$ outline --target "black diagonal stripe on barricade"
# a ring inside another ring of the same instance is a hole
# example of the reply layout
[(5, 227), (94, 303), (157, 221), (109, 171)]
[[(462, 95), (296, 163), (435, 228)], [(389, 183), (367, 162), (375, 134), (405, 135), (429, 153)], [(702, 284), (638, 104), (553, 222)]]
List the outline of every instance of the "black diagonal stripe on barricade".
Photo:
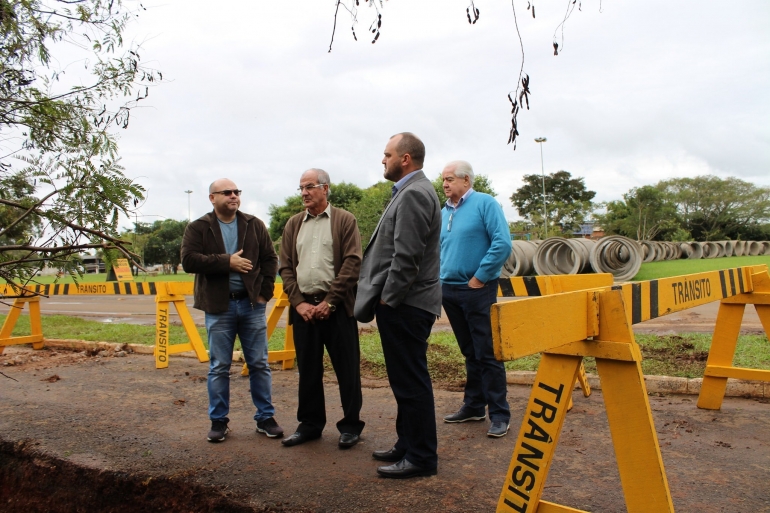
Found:
[(146, 283), (137, 283), (137, 294), (141, 295), (145, 295), (145, 290), (144, 290)]
[(124, 293), (128, 295), (133, 295), (133, 292), (131, 288), (131, 284), (127, 282), (125, 283), (123, 283), (124, 289)]
[(120, 288), (120, 284), (118, 282), (114, 282), (116, 283), (113, 283), (113, 290), (114, 294), (121, 294)]
[(742, 274), (742, 269), (743, 268), (739, 267), (737, 269), (737, 273), (739, 285), (739, 290), (741, 294), (745, 293), (744, 283)]
[(150, 294), (152, 295), (157, 295), (155, 283), (154, 282), (150, 282), (149, 284), (150, 290)]
[(659, 295), (658, 286), (658, 280), (650, 280), (650, 319), (653, 319), (659, 317), (659, 300), (658, 293)]
[(515, 297), (515, 293), (510, 278), (504, 278), (499, 280), (499, 284), (503, 297)]
[(731, 292), (731, 296), (735, 296), (736, 294), (735, 280), (734, 273), (734, 269), (729, 269), (729, 273)]
[(727, 292), (725, 276), (725, 272), (724, 270), (720, 270), (719, 272), (721, 288), (722, 292), (722, 298), (724, 298), (728, 297)]
[(642, 318), (642, 310), (641, 306), (642, 300), (642, 292), (641, 283), (633, 283), (632, 286), (632, 324), (636, 324), (641, 322)]
[(63, 294), (65, 295), (69, 295), (70, 289), (70, 284), (65, 284)]
[(542, 295), (539, 285), (535, 277), (524, 277), (523, 280), (527, 293), (528, 297), (536, 297)]

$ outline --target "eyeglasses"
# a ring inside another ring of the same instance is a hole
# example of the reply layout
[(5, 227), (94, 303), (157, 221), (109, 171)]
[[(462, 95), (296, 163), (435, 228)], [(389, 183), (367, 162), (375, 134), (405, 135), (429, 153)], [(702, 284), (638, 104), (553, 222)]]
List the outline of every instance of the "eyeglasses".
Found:
[(210, 194), (221, 194), (224, 196), (229, 196), (233, 194), (235, 194), (235, 196), (240, 196), (242, 192), (242, 190), (236, 189), (226, 189), (228, 190), (216, 191), (215, 191)]
[(316, 185), (299, 186), (298, 189), (299, 192), (303, 192), (305, 190), (309, 191), (314, 188), (320, 188), (328, 184), (314, 184)]

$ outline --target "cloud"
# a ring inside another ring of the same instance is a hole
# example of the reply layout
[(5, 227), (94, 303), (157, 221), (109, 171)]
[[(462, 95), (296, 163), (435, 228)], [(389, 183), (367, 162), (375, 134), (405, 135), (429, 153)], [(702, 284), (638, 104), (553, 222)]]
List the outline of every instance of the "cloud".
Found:
[(762, 22), (770, 18), (770, 5), (757, 1), (727, 6), (692, 1), (625, 3), (583, 3), (565, 24), (563, 51), (553, 57), (552, 36), (563, 18), (566, 5), (538, 4), (537, 19), (532, 19), (525, 2), (515, 2), (525, 49), (525, 72), (531, 76), (531, 108), (520, 113), (518, 150), (506, 144), (511, 117), (507, 94), (515, 88), (522, 57), (509, 2), (476, 3), (482, 12), (478, 24), (470, 26), (465, 17), (466, 3), (442, 0), (415, 2), (394, 0), (384, 3), (381, 36), (374, 46), (366, 29), (374, 16), (373, 8), (359, 7), (356, 43), (351, 36), (349, 15), (339, 12), (333, 51), (329, 54), (334, 2), (262, 3), (235, 1), (213, 7), (209, 1), (185, 0), (149, 7), (131, 28), (134, 39), (143, 42), (143, 60), (162, 70), (167, 81), (152, 90), (146, 107), (135, 112), (129, 129), (121, 133), (121, 151), (128, 176), (139, 176), (151, 194), (141, 213), (183, 219), (187, 214), (187, 189), (192, 189), (192, 216), (197, 217), (210, 209), (205, 190), (214, 178), (228, 176), (244, 189), (243, 208), (267, 221), (268, 206), (294, 194), (300, 174), (309, 167), (326, 168), (334, 181), (348, 181), (365, 188), (382, 179), (381, 153), (390, 134), (406, 130), (419, 134), (427, 144), (427, 176), (437, 176), (446, 161), (461, 158), (470, 161), (478, 172), (489, 176), (509, 219), (517, 217), (507, 198), (520, 186), (523, 174), (540, 174), (540, 150), (533, 138), (547, 136), (543, 151), (545, 173), (563, 169), (583, 178), (600, 200), (616, 199), (630, 188), (670, 177), (710, 173), (770, 185), (770, 99), (770, 35)]

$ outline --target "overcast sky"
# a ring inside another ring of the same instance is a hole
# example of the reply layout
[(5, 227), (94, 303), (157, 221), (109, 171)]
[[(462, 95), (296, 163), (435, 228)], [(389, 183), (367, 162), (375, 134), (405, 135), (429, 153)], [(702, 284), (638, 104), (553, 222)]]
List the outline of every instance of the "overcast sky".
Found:
[(366, 188), (382, 179), (382, 152), (391, 134), (410, 130), (422, 138), (428, 151), (424, 169), (432, 180), (451, 159), (469, 160), (477, 173), (488, 175), (510, 221), (519, 218), (508, 197), (523, 184), (522, 175), (541, 172), (540, 150), (535, 137), (548, 137), (543, 149), (545, 173), (563, 170), (582, 178), (600, 201), (615, 200), (631, 188), (669, 178), (703, 175), (735, 176), (762, 186), (770, 186), (770, 1), (583, 1), (564, 26), (564, 44), (559, 56), (553, 56), (553, 33), (563, 18), (568, 2), (537, 2), (536, 20), (526, 9), (528, 1), (514, 0), (525, 53), (524, 71), (530, 75), (530, 108), (518, 117), (520, 137), (516, 151), (506, 143), (511, 119), (507, 94), (515, 89), (522, 58), (510, 1), (475, 0), (481, 15), (476, 25), (468, 25), (465, 12), (470, 0), (391, 0), (383, 2), (381, 35), (374, 46), (367, 29), (377, 13), (360, 0), (356, 41), (352, 39), (350, 14), (340, 11), (333, 51), (328, 54), (335, 0), (247, 1), (147, 0), (144, 10), (129, 30), (128, 38), (141, 43), (143, 64), (162, 70), (164, 80), (132, 115), (129, 129), (120, 132), (120, 147), (127, 176), (138, 178), (150, 193), (140, 211), (141, 221), (187, 218), (189, 189), (193, 219), (208, 211), (207, 184), (219, 177), (230, 177), (244, 190), (241, 209), (268, 221), (268, 207), (295, 193), (301, 173), (312, 166), (328, 170), (333, 183), (347, 181)]

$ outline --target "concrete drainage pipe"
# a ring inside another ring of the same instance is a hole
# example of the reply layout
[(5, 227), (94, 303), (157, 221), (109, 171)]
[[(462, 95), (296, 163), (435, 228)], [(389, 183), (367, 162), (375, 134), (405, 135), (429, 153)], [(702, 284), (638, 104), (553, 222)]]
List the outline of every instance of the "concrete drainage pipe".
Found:
[(590, 255), (590, 262), (594, 271), (598, 273), (612, 273), (616, 281), (625, 281), (634, 277), (638, 272), (642, 263), (642, 252), (640, 244), (633, 240), (622, 236), (609, 236), (601, 239), (593, 248)]
[(585, 243), (579, 243), (580, 239), (568, 239), (560, 237), (552, 237), (544, 241), (538, 246), (533, 263), (536, 272), (540, 275), (550, 275), (579, 274), (590, 270), (590, 251)]
[(721, 254), (721, 249), (719, 245), (713, 242), (703, 242), (701, 244), (703, 248), (703, 259), (709, 259), (716, 258)]
[(746, 241), (746, 250), (745, 254), (749, 256), (758, 256), (762, 254), (764, 249), (761, 243), (754, 241)]
[(501, 273), (501, 277), (506, 278), (513, 276), (530, 276), (534, 271), (533, 261), (537, 250), (537, 245), (531, 241), (521, 240), (516, 240), (512, 242), (512, 251), (510, 256), (504, 265)]

